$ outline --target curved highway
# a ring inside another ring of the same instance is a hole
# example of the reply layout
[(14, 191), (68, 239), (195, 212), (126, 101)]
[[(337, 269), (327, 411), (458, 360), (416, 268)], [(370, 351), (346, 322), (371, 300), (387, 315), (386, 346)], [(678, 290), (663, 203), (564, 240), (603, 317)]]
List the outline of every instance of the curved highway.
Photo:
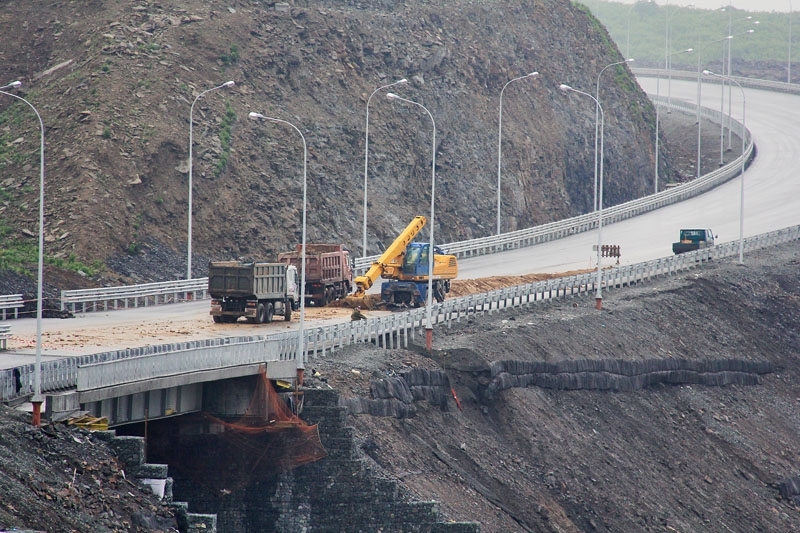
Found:
[[(800, 224), (800, 177), (795, 169), (800, 148), (800, 96), (745, 88), (746, 100), (746, 125), (756, 141), (757, 157), (745, 173), (744, 237)], [(739, 240), (740, 221), (740, 177), (701, 196), (630, 219), (603, 227), (603, 243), (621, 245), (621, 264), (631, 264), (668, 255), (680, 227), (711, 227), (722, 242)], [(598, 241), (597, 231), (591, 231), (535, 246), (496, 254), (460, 260), (460, 278), (467, 279), (503, 275), (519, 275), (533, 273), (554, 273), (595, 267), (593, 247)], [(210, 322), (207, 300), (187, 303), (102, 313), (87, 313), (70, 320), (43, 319), (43, 328), (45, 332), (137, 328), (147, 323), (155, 324), (172, 323), (180, 330), (198, 319)], [(183, 338), (264, 334), (298, 327), (297, 318), (289, 324), (280, 321), (265, 325), (217, 325), (210, 331), (197, 332)], [(97, 352), (124, 347), (113, 343), (94, 344), (89, 333), (86, 345), (79, 350), (67, 351), (48, 348), (46, 339), (43, 343), (43, 355), (60, 356)], [(696, 83), (672, 80), (671, 98), (696, 102)], [(701, 105), (714, 109), (720, 108), (718, 85), (705, 84)], [(12, 323), (14, 333), (21, 336), (35, 333), (35, 320), (19, 320)], [(741, 91), (734, 86), (732, 111), (735, 119), (742, 121)], [(642, 78), (638, 81), (647, 92), (655, 93), (655, 79)], [(7, 367), (25, 363), (8, 354), (3, 357)], [(34, 349), (14, 351), (21, 357), (32, 354)], [(326, 319), (347, 320), (346, 315)], [(307, 320), (316, 320), (308, 311)], [(154, 344), (152, 340), (138, 344)]]
[[(745, 88), (745, 116), (747, 128), (752, 132), (757, 148), (757, 157), (745, 173), (744, 202), (744, 237), (800, 224), (800, 176), (797, 170), (797, 158), (800, 153), (800, 96)], [(719, 242), (738, 241), (740, 232), (740, 178), (736, 178), (704, 195), (633, 218), (603, 228), (603, 243), (621, 245), (621, 263), (628, 264), (670, 255), (672, 242), (676, 240), (680, 227), (710, 227), (719, 237)], [(466, 260), (460, 263), (459, 278), (475, 278), (500, 274), (517, 275), (535, 272), (557, 272), (592, 267), (594, 263), (592, 248), (597, 242), (597, 231), (591, 231), (532, 247)], [(696, 83), (672, 80), (671, 98), (696, 103)], [(704, 84), (701, 105), (713, 109), (720, 108), (719, 85)], [(734, 86), (732, 112), (735, 120), (742, 120), (742, 92)], [(638, 79), (640, 85), (649, 93), (655, 94), (655, 79)]]

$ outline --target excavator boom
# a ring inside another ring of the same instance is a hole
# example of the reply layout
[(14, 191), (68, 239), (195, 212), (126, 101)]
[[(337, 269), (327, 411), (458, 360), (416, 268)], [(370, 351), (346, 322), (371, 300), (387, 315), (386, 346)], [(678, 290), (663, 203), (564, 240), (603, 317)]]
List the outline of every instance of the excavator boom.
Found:
[(356, 286), (354, 294), (355, 297), (363, 296), (366, 292), (383, 273), (385, 268), (391, 263), (397, 263), (397, 258), (403, 254), (408, 246), (425, 225), (427, 221), (426, 216), (415, 216), (411, 222), (400, 234), (395, 240), (384, 252), (370, 267), (364, 274), (355, 278), (354, 282)]

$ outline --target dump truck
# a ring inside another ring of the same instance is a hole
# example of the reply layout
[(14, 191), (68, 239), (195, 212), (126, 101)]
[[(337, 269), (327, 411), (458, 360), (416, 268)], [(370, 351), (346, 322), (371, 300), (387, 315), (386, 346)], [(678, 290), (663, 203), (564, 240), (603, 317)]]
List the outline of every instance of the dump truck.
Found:
[[(341, 244), (306, 244), (305, 257), (305, 305), (325, 306), (330, 302), (343, 298), (351, 292), (353, 285), (353, 260), (348, 250)], [(278, 254), (278, 261), (295, 266), (297, 271), (301, 273), (303, 244), (298, 244), (294, 251)]]
[(270, 323), (275, 314), (283, 315), (285, 321), (291, 321), (293, 310), (299, 309), (298, 275), (296, 267), (283, 263), (248, 262), (234, 261), (213, 261), (209, 264), (208, 285), (208, 292), (211, 298), (211, 307), (210, 314), (217, 323), (223, 322), (228, 323), (236, 322), (240, 317), (246, 317), (248, 323)]
[(715, 236), (711, 229), (681, 229), (680, 234), (679, 241), (672, 244), (672, 249), (674, 254), (679, 254), (713, 246), (714, 246)]
[[(404, 307), (417, 307), (427, 304), (431, 244), (412, 242), (428, 220), (423, 216), (417, 216), (412, 221), (378, 259), (370, 267), (365, 274), (355, 278), (356, 289), (353, 296), (357, 297), (362, 296), (370, 289), (378, 277), (389, 280), (381, 284), (381, 300), (388, 304)], [(433, 245), (433, 275), (431, 280), (432, 296), (437, 302), (443, 301), (450, 290), (450, 281), (458, 276), (457, 258), (453, 255), (448, 255), (442, 248)]]

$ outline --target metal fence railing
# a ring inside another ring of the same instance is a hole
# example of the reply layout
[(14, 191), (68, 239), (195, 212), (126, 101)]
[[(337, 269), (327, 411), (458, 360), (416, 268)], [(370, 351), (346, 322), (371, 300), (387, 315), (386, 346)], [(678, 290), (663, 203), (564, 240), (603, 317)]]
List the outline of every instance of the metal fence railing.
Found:
[[(292, 331), (266, 336), (233, 337), (176, 343), (113, 351), (43, 362), (41, 368), (41, 385), (44, 393), (78, 387), (78, 367), (83, 377), (80, 386), (85, 389), (96, 388), (196, 370), (194, 364), (202, 364), (204, 369), (230, 367), (260, 361), (296, 361), (299, 336), (298, 332)], [(433, 324), (448, 324), (469, 316), (491, 314), (508, 308), (529, 306), (542, 301), (595, 292), (597, 280), (594, 272), (504, 288), (448, 300), (434, 305), (431, 310)], [(355, 343), (368, 342), (387, 348), (405, 347), (426, 324), (427, 309), (419, 308), (382, 317), (304, 329), (305, 356), (310, 360)], [(696, 268), (707, 261), (739, 256), (738, 242), (734, 241), (713, 247), (630, 265), (616, 266), (602, 271), (602, 288), (607, 291)], [(34, 363), (0, 371), (0, 401), (8, 401), (31, 393), (34, 374)], [(744, 239), (744, 252), (749, 253), (769, 246), (800, 240), (800, 225)]]
[[(207, 278), (196, 278), (135, 285), (61, 291), (61, 311), (81, 312), (105, 311), (207, 298)], [(456, 242), (441, 245), (447, 252), (461, 258), (466, 258), (526, 247), (595, 229), (598, 223), (597, 213), (589, 213), (567, 219), (503, 234)], [(752, 137), (747, 133), (746, 151), (740, 157), (724, 166), (690, 182), (641, 198), (603, 209), (603, 224), (607, 225), (685, 200), (703, 193), (736, 176), (744, 161), (749, 160), (753, 153)], [(696, 114), (696, 105), (675, 100), (667, 104), (666, 99), (653, 98), (655, 105), (668, 107), (681, 112)], [(374, 255), (355, 259), (355, 268), (358, 273), (364, 273), (380, 256)], [(718, 111), (701, 107), (702, 116), (719, 123), (723, 115)]]
[(4, 320), (8, 317), (19, 318), (19, 312), (25, 306), (22, 294), (13, 294), (11, 295), (0, 295), (0, 319)]

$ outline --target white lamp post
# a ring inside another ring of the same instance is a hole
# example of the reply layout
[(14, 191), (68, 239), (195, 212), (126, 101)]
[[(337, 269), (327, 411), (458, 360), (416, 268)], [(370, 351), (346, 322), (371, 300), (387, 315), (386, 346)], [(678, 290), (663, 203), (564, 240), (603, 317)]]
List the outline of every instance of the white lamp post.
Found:
[[(686, 53), (690, 53), (694, 51), (692, 47), (687, 49), (683, 50), (670, 54), (669, 53), (667, 57), (668, 69), (668, 105), (672, 104), (671, 103), (671, 57), (675, 55)], [(668, 113), (672, 111), (670, 109), (668, 106)]]
[(787, 83), (790, 84), (792, 83), (791, 76), (791, 68), (792, 46), (792, 15), (793, 13), (791, 0), (789, 0), (789, 8), (790, 6), (789, 15), (789, 25), (788, 48), (787, 71)]
[(729, 82), (735, 83), (739, 88), (742, 94), (742, 141), (740, 193), (740, 225), (739, 248), (739, 262), (743, 264), (743, 231), (744, 191), (744, 181), (745, 161), (744, 154), (746, 145), (745, 98), (745, 93), (740, 83), (733, 78), (720, 75), (705, 69), (703, 74), (714, 76), (720, 78), (727, 78)]
[(307, 147), (305, 138), (301, 131), (295, 126), (289, 122), (279, 119), (270, 117), (254, 112), (250, 112), (248, 116), (252, 119), (261, 119), (289, 126), (295, 130), (300, 135), (303, 145), (303, 200), (302, 233), (301, 270), (300, 295), (300, 317), (298, 339), (298, 348), (296, 360), (296, 366), (298, 374), (298, 385), (302, 385), (302, 375), (304, 368), (304, 361), (305, 357), (304, 346), (305, 291), (306, 275), (306, 217), (307, 195)]
[(626, 56), (628, 56), (630, 52), (629, 44), (630, 40), (630, 18), (633, 10), (636, 5), (636, 2), (634, 2), (629, 9), (627, 19), (626, 43)]
[(508, 85), (515, 81), (530, 78), (535, 78), (539, 76), (538, 72), (535, 71), (528, 74), (510, 80), (502, 87), (500, 94), (498, 129), (498, 159), (497, 182), (497, 228), (496, 233), (498, 236), (501, 232), (501, 174), (502, 152), (502, 104), (504, 91)]
[(388, 93), (387, 98), (391, 100), (396, 100), (417, 106), (424, 110), (428, 115), (431, 120), (433, 128), (432, 141), (432, 172), (431, 193), (430, 216), (430, 238), (428, 254), (428, 285), (426, 303), (427, 322), (426, 329), (426, 347), (429, 352), (432, 348), (432, 299), (433, 269), (435, 213), (435, 172), (436, 150), (436, 126), (432, 115), (426, 107), (419, 103), (411, 100), (405, 99), (393, 93)]
[[(655, 144), (654, 163), (654, 194), (658, 192), (658, 182), (659, 174), (658, 170), (659, 158), (659, 129), (660, 109), (660, 105), (657, 101), (656, 106)], [(665, 64), (666, 69), (670, 64), (670, 56), (685, 53), (690, 53), (694, 50), (690, 48), (666, 55)], [(660, 79), (660, 75), (657, 78), (657, 98), (660, 97), (659, 87)]]
[(189, 139), (189, 160), (188, 183), (189, 188), (188, 203), (188, 219), (187, 242), (187, 279), (192, 279), (192, 197), (193, 187), (192, 183), (193, 175), (192, 158), (193, 142), (192, 132), (193, 120), (193, 109), (196, 102), (204, 95), (215, 90), (234, 86), (234, 81), (227, 81), (225, 83), (202, 92), (195, 98), (191, 105), (190, 110)]
[(635, 61), (632, 57), (623, 61), (613, 63), (606, 66), (600, 71), (597, 77), (595, 99), (598, 103), (596, 106), (595, 120), (596, 118), (595, 139), (595, 172), (594, 195), (594, 199), (593, 210), (597, 210), (598, 198), (597, 166), (598, 165), (597, 156), (597, 151), (598, 133), (597, 128), (599, 115), (599, 100), (600, 80), (602, 75), (605, 70), (611, 67)]
[[(701, 111), (702, 75), (701, 64), (701, 45), (705, 49), (705, 46), (722, 42), (733, 38), (729, 35), (724, 38), (708, 42), (698, 46), (697, 51), (697, 97), (696, 112), (697, 134), (697, 147), (696, 176), (698, 179), (701, 175), (701, 148), (702, 144), (701, 137), (702, 126)], [(721, 148), (720, 159), (722, 162), (723, 154)]]
[[(600, 113), (600, 175), (599, 188), (598, 207), (597, 211), (598, 215), (598, 233), (597, 256), (597, 269), (596, 292), (596, 309), (602, 310), (602, 269), (601, 265), (602, 233), (603, 186), (603, 152), (604, 113), (602, 107), (597, 99), (590, 94), (573, 88), (566, 84), (562, 84), (558, 87), (565, 93), (574, 92), (588, 97), (595, 101), (596, 107)], [(597, 152), (597, 146), (594, 151)]]
[[(754, 33), (754, 29), (747, 30), (736, 34), (731, 34), (729, 29), (729, 34), (731, 37), (727, 44), (728, 48), (728, 58), (727, 75), (732, 77), (732, 38), (735, 36)], [(731, 108), (732, 104), (731, 99), (732, 88), (730, 82), (728, 85), (729, 90), (728, 93), (728, 133), (729, 131), (728, 140), (728, 152), (732, 149), (731, 142), (732, 144), (731, 119)], [(749, 20), (753, 18), (749, 16), (739, 20)], [(752, 23), (755, 25), (759, 24), (759, 20)]]
[(362, 256), (367, 257), (367, 198), (368, 176), (368, 154), (369, 132), (369, 105), (372, 98), (376, 93), (382, 90), (393, 86), (407, 83), (407, 79), (403, 78), (393, 83), (381, 86), (375, 89), (370, 95), (367, 101), (366, 108), (365, 141), (364, 180), (363, 209), (363, 239)]
[(39, 215), (38, 258), (36, 343), (34, 378), (34, 392), (31, 402), (33, 406), (32, 421), (33, 426), (39, 426), (41, 422), (41, 405), (43, 401), (41, 390), (42, 311), (43, 261), (44, 231), (44, 139), (45, 132), (42, 120), (37, 110), (32, 104), (22, 97), (6, 92), (1, 89), (14, 89), (21, 86), (21, 82), (16, 81), (0, 88), (0, 94), (4, 94), (20, 100), (29, 106), (35, 113), (40, 125), (40, 182)]

